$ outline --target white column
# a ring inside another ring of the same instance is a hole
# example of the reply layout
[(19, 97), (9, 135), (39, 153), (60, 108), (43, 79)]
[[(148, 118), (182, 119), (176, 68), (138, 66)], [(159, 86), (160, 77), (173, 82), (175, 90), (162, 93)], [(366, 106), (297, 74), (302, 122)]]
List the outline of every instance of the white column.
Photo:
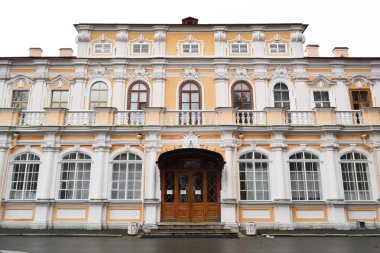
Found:
[(292, 57), (297, 58), (302, 58), (304, 57), (304, 53), (303, 44), (305, 41), (306, 40), (304, 35), (299, 31), (293, 31), (291, 34), (291, 40), (290, 44), (291, 48)]
[(115, 48), (116, 53), (115, 56), (118, 57), (127, 57), (128, 55), (128, 40), (129, 32), (128, 32), (130, 28), (131, 27), (123, 25), (119, 25), (115, 28), (118, 30), (116, 35)]
[(158, 215), (159, 197), (156, 191), (156, 184), (157, 180), (156, 179), (158, 174), (156, 162), (157, 158), (157, 153), (160, 149), (156, 142), (152, 141), (145, 144), (146, 157), (145, 158), (145, 195), (144, 202), (145, 212), (144, 223), (148, 225), (152, 225), (158, 223)]
[(108, 142), (108, 137), (106, 133), (101, 133), (97, 135), (97, 143), (93, 145), (95, 152), (91, 169), (90, 183), (89, 192), (90, 205), (89, 209), (88, 222), (88, 229), (97, 229), (97, 230), (102, 228), (102, 214), (104, 201), (106, 198), (104, 188), (107, 177), (108, 165), (109, 151), (112, 146)]
[(215, 51), (215, 57), (225, 57), (227, 52), (226, 34), (227, 28), (224, 26), (215, 26), (213, 30), (214, 30)]
[(268, 82), (269, 75), (268, 74), (265, 65), (256, 65), (255, 67), (255, 71), (253, 75), (255, 80), (253, 94), (254, 110), (265, 110), (263, 109), (270, 106)]
[(31, 228), (36, 229), (43, 229), (50, 228), (52, 225), (51, 215), (54, 200), (55, 186), (54, 182), (56, 182), (54, 175), (56, 175), (55, 170), (57, 169), (58, 157), (60, 146), (55, 144), (55, 134), (48, 134), (45, 137), (45, 143), (46, 144), (42, 145), (43, 149), (42, 162), (40, 166), (38, 178), (36, 197), (36, 203), (35, 218)]
[(337, 156), (336, 149), (338, 146), (337, 144), (329, 142), (324, 142), (321, 146), (323, 153), (324, 161), (323, 165), (324, 173), (324, 177), (321, 177), (321, 180), (327, 180), (325, 185), (326, 189), (324, 191), (326, 195), (324, 198), (328, 201), (338, 201), (343, 200), (343, 196), (341, 196), (340, 192), (340, 186), (341, 182), (340, 178), (338, 174), (339, 170), (338, 165), (336, 158)]
[(296, 100), (296, 110), (303, 111), (311, 111), (312, 108), (310, 108), (310, 95), (308, 87), (305, 81), (305, 79), (301, 78), (295, 78), (295, 85), (294, 92), (294, 96)]
[(123, 78), (114, 78), (114, 83), (112, 101), (112, 107), (114, 107), (118, 110), (125, 110), (126, 108), (126, 104), (125, 106), (126, 100), (126, 95), (125, 97), (126, 92), (125, 85), (125, 79)]
[(232, 106), (230, 103), (229, 93), (228, 78), (227, 67), (229, 63), (230, 62), (226, 59), (216, 59), (214, 60), (215, 70), (215, 79), (216, 103), (216, 107), (228, 107)]
[(254, 30), (252, 32), (252, 43), (253, 57), (257, 58), (260, 57), (265, 57), (265, 35), (263, 31), (258, 31), (257, 28), (253, 27)]
[(272, 158), (273, 156), (272, 164), (273, 176), (271, 177), (273, 193), (273, 199), (276, 201), (289, 201), (290, 199), (289, 192), (291, 191), (288, 187), (288, 178), (287, 171), (288, 173), (287, 167), (285, 162), (286, 154), (286, 149), (287, 145), (283, 143), (272, 143), (270, 145), (272, 152)]
[(154, 56), (157, 57), (165, 57), (166, 39), (166, 32), (168, 29), (168, 27), (166, 26), (153, 26), (154, 32)]
[[(5, 176), (6, 172), (6, 168), (9, 166), (5, 163), (7, 154), (9, 147), (8, 145), (1, 144), (0, 147), (0, 193), (3, 195), (0, 195), (0, 199), (1, 201), (4, 197), (5, 191), (4, 193), (6, 183)], [(2, 184), (4, 183), (5, 185)]]
[(165, 80), (166, 80), (165, 75), (165, 68), (166, 60), (156, 59), (155, 58), (152, 62), (153, 68), (153, 73), (152, 77), (153, 81), (151, 96), (149, 96), (153, 98), (151, 100), (152, 102), (151, 107), (165, 107), (165, 85), (166, 87)]
[(10, 106), (6, 104), (6, 100), (8, 92), (7, 93), (7, 89), (6, 80), (4, 79), (0, 79), (0, 107), (8, 107)]
[(90, 29), (91, 31), (92, 27), (91, 25), (80, 25), (77, 27), (78, 33), (78, 34), (76, 38), (76, 43), (78, 44), (77, 51), (77, 57), (80, 58), (84, 58), (89, 57), (90, 51), (89, 52), (91, 44), (90, 42), (91, 40), (91, 34)]
[(74, 85), (72, 89), (71, 96), (72, 94), (71, 101), (71, 110), (81, 110), (86, 109), (88, 108), (84, 108), (85, 88), (85, 80), (81, 78), (77, 78), (79, 79), (75, 79), (75, 81)]
[(375, 181), (377, 186), (376, 189), (377, 192), (374, 192), (374, 199), (380, 200), (380, 143), (376, 143), (372, 145), (371, 145), (373, 150), (374, 162), (376, 178)]
[(372, 87), (373, 104), (374, 107), (380, 107), (380, 73), (378, 78), (377, 76), (378, 79), (373, 80), (374, 82), (373, 89)]
[(336, 110), (339, 111), (351, 110), (350, 100), (347, 86), (345, 85), (343, 80), (337, 80), (333, 91), (335, 100)]
[(35, 83), (32, 86), (31, 98), (31, 102), (30, 107), (29, 105), (30, 110), (39, 111), (43, 110), (44, 106), (43, 104), (44, 100), (43, 94), (46, 89), (46, 87), (45, 80), (41, 79), (37, 79)]

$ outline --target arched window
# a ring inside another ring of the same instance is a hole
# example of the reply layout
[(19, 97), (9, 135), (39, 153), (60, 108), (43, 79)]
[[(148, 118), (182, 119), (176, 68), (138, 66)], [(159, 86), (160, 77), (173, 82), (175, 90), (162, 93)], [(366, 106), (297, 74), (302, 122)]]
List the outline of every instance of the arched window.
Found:
[(233, 101), (233, 106), (234, 108), (238, 108), (240, 110), (248, 110), (252, 109), (252, 98), (251, 89), (249, 85), (243, 82), (238, 82), (233, 85), (232, 89), (233, 93), (232, 97)]
[(62, 160), (60, 182), (59, 199), (88, 199), (89, 197), (90, 174), (91, 170), (91, 157), (81, 152), (73, 152), (64, 156)]
[(37, 185), (38, 177), (40, 162), (40, 158), (32, 153), (25, 153), (17, 156), (13, 161), (13, 168), (11, 180), (10, 199), (35, 199), (36, 197)]
[(194, 83), (186, 83), (180, 87), (180, 109), (183, 110), (200, 110), (201, 108), (201, 100), (200, 89), (198, 85)]
[(141, 158), (137, 155), (130, 152), (126, 152), (119, 155), (113, 160), (112, 178), (112, 182), (111, 199), (118, 199), (127, 200), (140, 199), (141, 197), (141, 189), (142, 171), (142, 167), (143, 163)]
[(341, 165), (342, 177), (345, 199), (346, 200), (371, 200), (371, 195), (369, 179), (368, 162), (367, 157), (362, 154), (355, 152), (350, 152), (340, 157)]
[(90, 93), (90, 108), (91, 110), (95, 108), (96, 107), (107, 107), (108, 93), (108, 88), (106, 84), (102, 82), (96, 82), (96, 83), (92, 85)]
[(289, 160), (290, 172), (291, 186), (292, 196), (292, 200), (321, 200), (321, 193), (319, 170), (319, 166), (320, 162), (318, 157), (316, 155), (306, 152), (300, 152), (290, 156)]
[(131, 85), (129, 89), (129, 97), (128, 102), (129, 100), (128, 109), (131, 110), (142, 110), (148, 107), (148, 86), (142, 82), (138, 82)]
[(289, 110), (290, 109), (290, 105), (289, 92), (287, 85), (283, 83), (277, 83), (274, 87), (273, 91), (274, 99), (274, 107), (281, 107), (285, 108)]
[(270, 196), (269, 191), (269, 177), (268, 173), (269, 161), (267, 156), (261, 153), (257, 152), (249, 152), (240, 156), (238, 161), (239, 165), (240, 194), (240, 200), (269, 200)]

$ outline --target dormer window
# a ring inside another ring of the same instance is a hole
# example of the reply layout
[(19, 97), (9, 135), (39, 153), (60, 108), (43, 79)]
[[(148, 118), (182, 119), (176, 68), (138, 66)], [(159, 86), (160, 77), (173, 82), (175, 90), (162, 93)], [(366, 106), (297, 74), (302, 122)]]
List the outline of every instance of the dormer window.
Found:
[(182, 44), (182, 53), (187, 54), (198, 54), (199, 52), (199, 45), (197, 44), (191, 43), (187, 43), (189, 44)]
[(284, 43), (270, 43), (270, 53), (286, 53), (286, 44)]
[(95, 43), (94, 46), (94, 53), (98, 53), (109, 54), (112, 52), (112, 44), (110, 43)]
[(133, 53), (136, 54), (149, 54), (149, 44), (145, 43), (134, 43), (133, 46)]
[(245, 43), (232, 43), (231, 46), (231, 53), (234, 54), (243, 54), (248, 53), (248, 45)]

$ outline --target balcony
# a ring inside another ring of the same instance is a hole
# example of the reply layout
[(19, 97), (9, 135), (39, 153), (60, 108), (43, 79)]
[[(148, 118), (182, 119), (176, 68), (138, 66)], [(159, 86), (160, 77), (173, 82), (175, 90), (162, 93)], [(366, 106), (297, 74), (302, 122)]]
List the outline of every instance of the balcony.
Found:
[(118, 111), (114, 108), (105, 107), (103, 108), (97, 108), (93, 111), (70, 111), (60, 108), (47, 108), (43, 111), (20, 111), (16, 108), (0, 108), (0, 126), (16, 126), (25, 127), (48, 126), (114, 126), (121, 127), (126, 126), (130, 127), (149, 126), (184, 126), (188, 127), (203, 126), (242, 126), (246, 127), (265, 126), (283, 125), (296, 126), (315, 126), (328, 125), (353, 126), (380, 125), (380, 108), (376, 107), (353, 111), (335, 111), (334, 108), (316, 108), (312, 111), (286, 111), (282, 108), (267, 108), (263, 111), (245, 110), (237, 110), (233, 108), (227, 107), (216, 108), (215, 110), (167, 110), (164, 108), (147, 108), (144, 110), (136, 110)]

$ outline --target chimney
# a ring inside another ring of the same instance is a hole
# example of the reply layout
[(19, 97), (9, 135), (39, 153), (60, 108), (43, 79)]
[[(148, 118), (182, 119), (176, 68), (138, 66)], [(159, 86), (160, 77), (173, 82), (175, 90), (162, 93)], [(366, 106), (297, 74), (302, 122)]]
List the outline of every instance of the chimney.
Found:
[(335, 58), (336, 57), (349, 57), (349, 51), (348, 53), (349, 48), (347, 47), (335, 47), (332, 52), (333, 52)]
[(307, 45), (305, 50), (307, 58), (308, 57), (319, 57), (319, 45)]
[(29, 48), (29, 57), (40, 57), (42, 56), (42, 52), (43, 52), (41, 48)]
[(182, 19), (182, 24), (185, 25), (197, 25), (198, 23), (198, 19), (192, 17), (189, 17)]
[(60, 48), (59, 51), (59, 57), (72, 57), (73, 55), (73, 49), (69, 48)]

